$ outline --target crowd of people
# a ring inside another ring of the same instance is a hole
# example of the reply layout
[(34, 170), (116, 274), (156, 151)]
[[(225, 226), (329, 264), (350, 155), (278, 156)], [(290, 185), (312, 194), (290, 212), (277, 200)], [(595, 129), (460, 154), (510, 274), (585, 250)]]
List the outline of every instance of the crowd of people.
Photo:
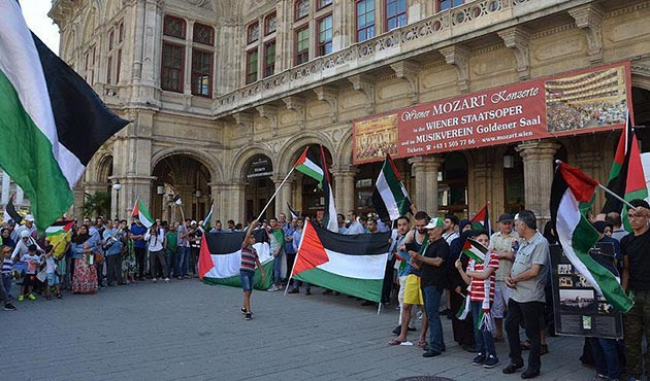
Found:
[[(391, 232), (390, 248), (380, 304), (388, 307), (396, 295), (399, 312), (398, 324), (393, 331), (396, 338), (388, 342), (392, 346), (416, 345), (424, 351), (423, 357), (438, 357), (446, 351), (441, 318), (445, 315), (452, 320), (453, 339), (464, 350), (473, 354), (472, 364), (490, 369), (500, 364), (496, 343), (507, 341), (509, 360), (501, 372), (511, 375), (524, 367), (523, 351), (528, 351), (526, 369), (520, 374), (523, 379), (538, 377), (541, 370), (541, 356), (549, 352), (545, 334), (554, 335), (549, 246), (559, 241), (551, 222), (547, 223), (543, 235), (538, 229), (536, 215), (525, 209), (514, 216), (506, 213), (499, 216), (496, 230), (493, 234), (453, 215), (430, 218), (426, 212), (414, 210), (413, 218), (401, 216), (393, 224), (374, 215), (357, 215), (355, 211), (337, 215), (339, 233), (352, 235)], [(32, 216), (26, 216), (24, 225), (17, 226), (11, 219), (4, 224), (1, 231), (4, 258), (0, 294), (5, 310), (16, 310), (11, 301), (16, 281), (20, 279), (20, 288), (15, 291), (18, 301), (35, 300), (39, 293), (49, 300), (54, 296), (61, 299), (64, 289), (80, 294), (96, 293), (100, 287), (130, 284), (149, 279), (153, 282), (197, 277), (200, 242), (206, 230), (201, 222), (189, 220), (170, 224), (158, 220), (148, 229), (136, 217), (130, 226), (123, 220), (86, 219), (74, 225), (68, 235), (38, 236)], [(624, 340), (591, 337), (585, 340), (585, 351), (580, 360), (597, 368), (596, 381), (618, 380), (625, 374), (632, 380), (640, 380), (643, 375), (642, 334), (650, 335), (648, 306), (650, 302), (650, 207), (646, 201), (634, 200), (626, 215), (633, 233), (624, 231), (619, 213), (590, 217), (601, 242), (612, 242), (616, 251), (616, 268), (621, 274), (622, 286), (635, 300), (634, 308), (623, 315)], [(274, 262), (271, 291), (281, 290), (288, 280), (281, 268), (291, 269), (297, 253), (305, 220), (301, 217), (288, 218), (280, 213), (277, 218), (253, 222), (245, 229), (230, 219), (225, 227), (218, 220), (209, 233), (225, 233), (247, 231), (242, 247), (241, 275), (244, 299), (241, 311), (247, 320), (252, 318), (250, 299), (255, 269), (261, 265), (254, 248), (255, 238), (251, 232), (260, 229), (266, 230)], [(302, 286), (310, 296), (311, 286), (293, 279), (288, 286), (291, 294), (299, 293)], [(484, 260), (466, 254), (469, 246), (484, 252)], [(417, 330), (418, 319), (421, 323), (415, 344), (408, 340), (408, 333)], [(524, 329), (527, 340), (520, 342), (520, 326)], [(325, 288), (323, 294), (339, 294)], [(377, 305), (371, 301), (363, 301), (363, 305)]]

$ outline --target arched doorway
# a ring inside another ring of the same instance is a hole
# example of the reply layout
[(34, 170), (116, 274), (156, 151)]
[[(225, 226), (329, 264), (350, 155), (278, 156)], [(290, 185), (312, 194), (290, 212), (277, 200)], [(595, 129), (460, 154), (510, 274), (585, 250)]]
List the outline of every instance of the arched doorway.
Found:
[[(324, 211), (325, 201), (322, 189), (319, 188), (319, 183), (314, 179), (299, 172), (295, 171), (295, 185), (292, 205), (301, 212), (302, 216), (316, 217), (319, 211)], [(291, 162), (295, 163), (307, 147), (310, 152), (312, 157), (320, 163), (322, 155), (320, 145), (313, 144), (301, 147), (294, 155)], [(327, 148), (323, 147), (325, 158), (327, 168), (331, 171), (332, 162), (332, 158), (331, 154)], [(332, 189), (335, 187), (333, 176), (330, 176)]]
[(443, 163), (438, 173), (438, 215), (453, 214), (460, 218), (468, 218), (468, 165), (466, 159), (463, 154), (456, 152), (445, 154)]
[[(153, 175), (156, 179), (152, 188), (152, 202), (149, 208), (153, 218), (159, 218), (169, 221), (181, 221), (183, 217), (197, 220), (201, 220), (206, 216), (211, 202), (210, 187), (211, 177), (210, 172), (206, 165), (187, 155), (179, 154), (166, 157), (158, 162), (154, 168)], [(174, 199), (178, 195), (182, 204), (178, 205)]]
[[(274, 184), (271, 178), (273, 171), (273, 165), (271, 159), (267, 156), (262, 154), (258, 154), (249, 159), (245, 167), (245, 211), (246, 221), (251, 221), (257, 217), (274, 193)], [(261, 220), (275, 215), (275, 207), (273, 203), (271, 204), (261, 217)]]

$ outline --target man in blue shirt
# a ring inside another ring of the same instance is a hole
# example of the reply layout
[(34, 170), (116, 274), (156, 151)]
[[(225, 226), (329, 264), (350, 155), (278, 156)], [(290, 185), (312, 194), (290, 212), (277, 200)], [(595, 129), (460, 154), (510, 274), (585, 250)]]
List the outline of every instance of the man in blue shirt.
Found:
[(114, 281), (121, 285), (122, 281), (122, 256), (121, 258), (123, 233), (121, 229), (115, 227), (112, 221), (108, 220), (106, 225), (106, 229), (104, 232), (104, 245), (107, 267), (107, 272), (108, 286), (111, 287), (115, 285)]
[(138, 269), (138, 279), (143, 280), (145, 276), (146, 243), (144, 237), (148, 229), (140, 222), (139, 218), (135, 217), (133, 219), (134, 221), (131, 226), (131, 238), (134, 242), (133, 245), (137, 263)]

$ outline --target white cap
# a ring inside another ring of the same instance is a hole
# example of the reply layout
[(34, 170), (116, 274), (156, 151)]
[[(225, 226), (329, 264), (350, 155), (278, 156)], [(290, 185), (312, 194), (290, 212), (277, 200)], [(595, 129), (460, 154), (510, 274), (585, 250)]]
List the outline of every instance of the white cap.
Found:
[(444, 220), (438, 217), (435, 217), (431, 219), (428, 225), (426, 225), (424, 229), (428, 230), (436, 228), (444, 228)]
[(24, 219), (26, 220), (24, 221), (29, 221), (33, 222), (34, 220), (34, 219), (33, 215), (29, 214), (27, 215), (26, 215)]
[(22, 238), (29, 238), (30, 236), (30, 232), (26, 230), (22, 230), (24, 231), (21, 231), (20, 236)]
[(197, 224), (196, 220), (192, 220), (191, 223), (191, 225), (196, 225)]

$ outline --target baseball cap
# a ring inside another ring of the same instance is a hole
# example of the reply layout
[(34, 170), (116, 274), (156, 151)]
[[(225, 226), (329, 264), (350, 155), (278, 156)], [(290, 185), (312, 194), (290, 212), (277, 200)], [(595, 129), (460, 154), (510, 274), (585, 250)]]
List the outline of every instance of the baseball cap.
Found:
[(34, 220), (34, 219), (33, 215), (29, 214), (27, 215), (26, 215), (24, 219), (26, 220), (24, 221), (29, 221), (33, 222)]
[(501, 223), (502, 222), (513, 222), (514, 220), (513, 216), (512, 215), (508, 213), (505, 213), (500, 215), (497, 222)]
[(20, 236), (22, 238), (29, 238), (30, 236), (30, 232), (26, 230), (22, 230), (24, 231), (21, 231)]
[(444, 228), (444, 220), (438, 217), (435, 217), (430, 220), (429, 224), (424, 227), (425, 231), (426, 230), (437, 228)]

